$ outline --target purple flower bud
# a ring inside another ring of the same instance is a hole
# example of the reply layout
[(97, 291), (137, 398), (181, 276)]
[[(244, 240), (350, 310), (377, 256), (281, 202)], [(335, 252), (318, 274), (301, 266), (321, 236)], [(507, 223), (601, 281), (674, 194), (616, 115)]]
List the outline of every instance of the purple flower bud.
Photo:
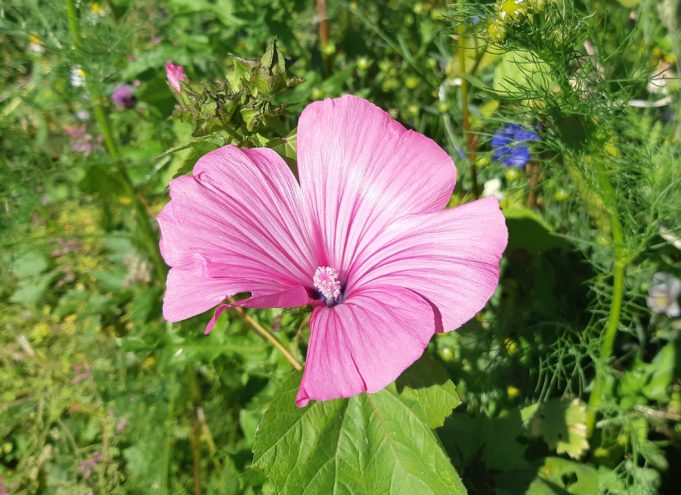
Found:
[(129, 108), (133, 108), (136, 104), (136, 99), (133, 93), (133, 87), (127, 84), (121, 84), (114, 89), (111, 95), (111, 99), (114, 104), (118, 109)]
[(168, 83), (174, 92), (179, 94), (181, 91), (180, 81), (187, 81), (188, 79), (185, 74), (184, 67), (181, 65), (175, 65), (170, 62), (167, 62), (165, 68), (166, 66), (166, 74)]

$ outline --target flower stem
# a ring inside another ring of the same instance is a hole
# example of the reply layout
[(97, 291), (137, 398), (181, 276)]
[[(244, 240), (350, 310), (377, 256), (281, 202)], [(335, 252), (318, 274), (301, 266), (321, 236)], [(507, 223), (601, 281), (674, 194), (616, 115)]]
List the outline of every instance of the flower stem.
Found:
[[(468, 158), (470, 165), (472, 189), (475, 198), (479, 198), (479, 190), (477, 180), (477, 170), (475, 162), (476, 158), (475, 147), (475, 139), (471, 132), (470, 120), (468, 104), (468, 82), (466, 78), (465, 41), (465, 28), (463, 19), (460, 19), (457, 29), (458, 39), (457, 48), (458, 52), (459, 72), (461, 76), (461, 98), (463, 134), (467, 146)], [(463, 9), (464, 0), (460, 0), (459, 5)]]
[(193, 473), (193, 481), (194, 495), (201, 495), (202, 491), (201, 476), (201, 448), (200, 444), (201, 430), (201, 426), (198, 415), (198, 410), (200, 407), (200, 391), (195, 369), (191, 364), (186, 369), (189, 385), (190, 393), (191, 415), (192, 431), (191, 442)]
[(624, 239), (622, 226), (616, 210), (616, 199), (614, 190), (603, 165), (598, 160), (594, 160), (594, 170), (596, 171), (602, 197), (609, 216), (609, 223), (612, 235), (614, 260), (613, 273), (613, 291), (607, 323), (601, 342), (600, 353), (600, 361), (596, 367), (596, 377), (593, 389), (589, 400), (586, 420), (587, 436), (591, 436), (595, 427), (597, 412), (603, 401), (604, 394), (607, 387), (608, 363), (611, 357), (619, 324), (624, 293), (624, 279), (626, 263), (623, 250)]
[(330, 68), (330, 64), (329, 57), (326, 50), (329, 40), (329, 24), (326, 9), (326, 0), (316, 0), (316, 4), (317, 16), (319, 24), (319, 35), (322, 60), (323, 60), (323, 66), (324, 74), (328, 75)]
[(539, 163), (528, 163), (526, 166), (526, 172), (529, 189), (527, 199), (527, 209), (535, 209), (538, 205), (538, 188), (541, 178), (541, 171)]
[[(97, 125), (103, 137), (108, 154), (113, 158), (118, 172), (121, 177), (134, 206), (137, 224), (144, 238), (145, 244), (159, 280), (165, 279), (166, 268), (158, 248), (158, 238), (152, 225), (142, 196), (136, 189), (122, 162), (120, 153), (113, 132), (102, 105), (102, 98), (97, 84), (86, 73), (85, 82), (92, 104), (92, 108)], [(74, 50), (80, 56), (81, 46), (81, 40), (77, 14), (73, 0), (65, 0), (65, 4), (70, 35)]]
[(262, 326), (254, 319), (250, 316), (240, 307), (235, 307), (234, 309), (238, 316), (251, 326), (263, 337), (275, 346), (290, 363), (297, 372), (303, 369), (302, 363), (294, 356), (290, 352), (273, 334)]

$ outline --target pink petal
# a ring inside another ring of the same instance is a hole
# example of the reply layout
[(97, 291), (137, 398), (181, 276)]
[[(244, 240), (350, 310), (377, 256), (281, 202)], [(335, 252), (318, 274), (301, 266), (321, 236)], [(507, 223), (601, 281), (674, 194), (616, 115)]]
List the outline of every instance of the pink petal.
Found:
[(332, 307), (320, 306), (315, 308), (310, 323), (311, 334), (303, 376), (296, 400), (298, 406), (303, 407), (311, 400), (326, 400), (351, 396), (365, 391), (371, 393), (379, 391), (393, 381), (409, 366), (421, 356), (433, 333), (441, 329), (440, 316), (432, 305), (418, 294), (404, 288), (379, 285), (356, 292), (353, 296), (340, 304)]
[(392, 221), (404, 215), (437, 211), (445, 207), (450, 197), (455, 181), (456, 170), (449, 155), (433, 141), (417, 132), (407, 130), (384, 111), (364, 99), (354, 96), (346, 96), (313, 103), (306, 107), (299, 120), (297, 139), (298, 166), (305, 203), (318, 227), (316, 234), (325, 247), (327, 258), (320, 260), (320, 264), (334, 267), (344, 276), (356, 252), (364, 246)]
[(204, 334), (209, 334), (212, 330), (219, 317), (224, 311), (234, 307), (265, 308), (287, 308), (300, 307), (306, 305), (311, 302), (307, 290), (302, 286), (295, 286), (280, 292), (233, 302), (229, 304), (223, 304), (217, 307), (211, 319), (204, 330)]
[(499, 281), (499, 261), (507, 242), (507, 231), (504, 219), (495, 197), (488, 197), (461, 206), (440, 212), (403, 218), (393, 224), (364, 252), (359, 256), (347, 282), (349, 287), (355, 288), (378, 283), (408, 288), (420, 294), (435, 304), (441, 313), (445, 331), (457, 328), (475, 315), (485, 304), (494, 292)]
[(227, 295), (234, 294), (247, 291), (236, 283), (222, 279), (215, 279), (202, 276), (201, 272), (197, 270), (190, 270), (179, 268), (171, 268), (168, 274), (165, 295), (163, 303), (163, 317), (168, 321), (174, 322), (186, 319), (209, 310), (223, 301)]
[(166, 77), (169, 84), (174, 91), (179, 94), (181, 90), (180, 82), (188, 80), (185, 74), (184, 67), (181, 65), (175, 65), (170, 62), (167, 62), (165, 67), (166, 69)]
[[(276, 153), (268, 149), (241, 150), (233, 146), (227, 146), (207, 154), (198, 161), (192, 177), (180, 177), (170, 183), (170, 194), (172, 199), (158, 216), (162, 235), (161, 250), (168, 265), (178, 270), (169, 280), (165, 301), (166, 314), (176, 321), (205, 311), (237, 292), (251, 292), (254, 298), (280, 293), (292, 287), (309, 285), (316, 266), (310, 234), (302, 213), (300, 189), (288, 167)], [(191, 288), (175, 287), (175, 281), (186, 281)], [(193, 291), (188, 304), (188, 291)]]

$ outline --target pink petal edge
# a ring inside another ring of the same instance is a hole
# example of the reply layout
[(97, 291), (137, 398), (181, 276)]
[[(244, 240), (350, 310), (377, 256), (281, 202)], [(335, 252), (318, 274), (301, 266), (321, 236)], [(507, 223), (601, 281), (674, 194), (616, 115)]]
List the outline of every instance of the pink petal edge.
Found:
[(236, 293), (249, 292), (256, 298), (278, 295), (294, 287), (309, 284), (308, 279), (316, 266), (314, 249), (303, 212), (300, 189), (290, 169), (276, 153), (268, 149), (241, 150), (233, 146), (227, 146), (207, 154), (198, 161), (192, 177), (179, 177), (170, 183), (171, 200), (157, 217), (162, 235), (160, 246), (165, 262), (171, 266), (164, 303), (164, 316), (170, 321), (178, 321), (204, 312)]
[(444, 329), (448, 331), (458, 328), (482, 309), (496, 289), (499, 279), (499, 262), (507, 243), (508, 235), (504, 217), (499, 207), (497, 197), (488, 197), (436, 213), (405, 217), (392, 224), (357, 261), (355, 269), (349, 276), (348, 283), (353, 288), (382, 284), (404, 287), (411, 289), (434, 303), (442, 314)]

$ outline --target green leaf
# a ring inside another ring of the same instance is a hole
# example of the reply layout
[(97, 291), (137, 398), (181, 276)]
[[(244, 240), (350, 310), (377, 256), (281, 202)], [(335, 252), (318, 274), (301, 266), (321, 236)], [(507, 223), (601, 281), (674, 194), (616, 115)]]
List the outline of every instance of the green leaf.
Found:
[(546, 251), (566, 245), (565, 241), (554, 235), (552, 227), (545, 222), (537, 213), (531, 210), (523, 208), (512, 208), (504, 211), (509, 232), (508, 250), (523, 249), (532, 254), (539, 254)]
[(435, 428), (443, 426), (445, 419), (461, 402), (454, 383), (448, 378), (447, 371), (436, 363), (427, 353), (424, 356), (401, 375), (396, 384), (403, 400), (407, 399), (416, 402), (425, 415), (429, 428)]
[(531, 484), (526, 493), (537, 495), (565, 495), (566, 493), (584, 495), (597, 495), (601, 493), (599, 487), (599, 473), (594, 467), (565, 459), (556, 457), (548, 457), (539, 470), (538, 476), (535, 481)]
[[(426, 391), (416, 392), (403, 382), (401, 393), (394, 384), (375, 394), (362, 394), (352, 398), (312, 403), (305, 408), (296, 408), (294, 401), (301, 375), (294, 372), (281, 386), (265, 415), (256, 435), (254, 446), (254, 466), (264, 470), (276, 487), (276, 492), (286, 494), (353, 493), (386, 494), (394, 493), (415, 494), (457, 494), (467, 492), (429, 425), (449, 407), (437, 400), (438, 394), (442, 402), (455, 403), (450, 394), (436, 393), (428, 386)], [(435, 404), (439, 413), (423, 412), (420, 404), (429, 405)], [(414, 377), (409, 377), (407, 381), (419, 381)]]
[(445, 447), (457, 465), (467, 465), (482, 462), (488, 470), (501, 471), (515, 471), (527, 469), (529, 465), (525, 457), (527, 447), (518, 441), (523, 433), (521, 417), (519, 411), (515, 410), (502, 417), (490, 418), (480, 415), (474, 417), (464, 413), (456, 413), (448, 418), (444, 426), (438, 433)]
[(38, 275), (45, 271), (48, 267), (47, 259), (43, 253), (36, 251), (30, 251), (23, 254), (14, 261), (12, 267), (12, 271), (17, 277), (21, 279), (33, 277)]
[(15, 291), (10, 298), (10, 302), (21, 304), (28, 306), (36, 305), (44, 296), (53, 278), (54, 273), (42, 276), (21, 280), (18, 285)]
[(555, 449), (558, 454), (565, 453), (577, 460), (589, 447), (586, 430), (586, 405), (577, 399), (569, 401), (558, 399), (550, 399), (537, 408), (533, 405), (525, 409), (532, 411), (528, 414), (521, 413), (523, 417), (531, 421), (531, 430), (537, 436), (541, 436), (551, 449)]
[(556, 85), (550, 74), (551, 70), (548, 65), (532, 52), (522, 50), (506, 52), (494, 72), (494, 90), (503, 95), (517, 97), (535, 98), (549, 94)]
[(664, 402), (669, 400), (669, 387), (673, 381), (676, 358), (675, 342), (670, 342), (663, 347), (653, 360), (648, 367), (651, 375), (650, 380), (642, 390), (647, 398), (660, 402)]

